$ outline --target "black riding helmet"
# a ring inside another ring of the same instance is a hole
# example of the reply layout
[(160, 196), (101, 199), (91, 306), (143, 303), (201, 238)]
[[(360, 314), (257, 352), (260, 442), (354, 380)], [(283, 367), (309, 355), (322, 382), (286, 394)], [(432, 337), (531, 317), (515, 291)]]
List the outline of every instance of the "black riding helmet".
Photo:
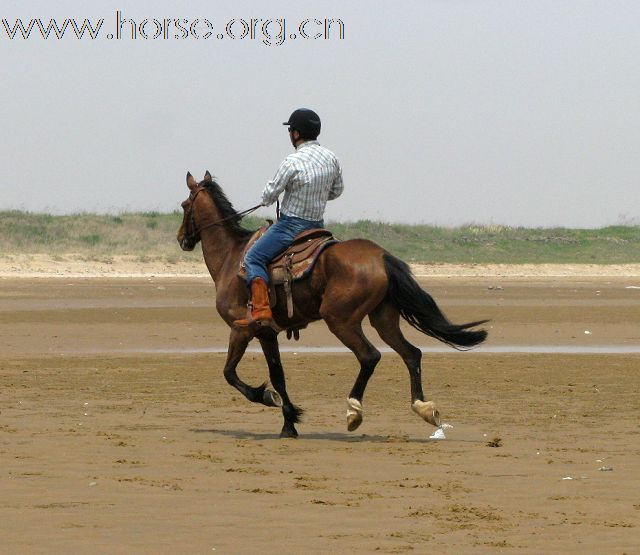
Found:
[(294, 111), (290, 116), (287, 122), (282, 125), (286, 125), (298, 131), (303, 139), (310, 140), (315, 140), (320, 133), (321, 127), (320, 117), (313, 110), (302, 108)]

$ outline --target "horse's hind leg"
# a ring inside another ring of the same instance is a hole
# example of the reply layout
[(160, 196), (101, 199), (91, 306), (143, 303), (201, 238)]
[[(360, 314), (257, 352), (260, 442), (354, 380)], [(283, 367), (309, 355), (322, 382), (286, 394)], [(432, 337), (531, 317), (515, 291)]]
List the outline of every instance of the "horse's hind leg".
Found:
[(248, 344), (251, 337), (243, 330), (232, 328), (230, 336), (227, 358), (224, 369), (224, 376), (227, 382), (243, 394), (249, 401), (264, 404), (268, 406), (279, 406), (278, 402), (278, 398), (275, 393), (267, 389), (265, 383), (258, 387), (252, 387), (241, 380), (237, 374), (236, 369), (246, 350)]
[(440, 415), (433, 402), (425, 402), (422, 386), (421, 367), (422, 351), (407, 341), (400, 328), (398, 310), (392, 305), (388, 303), (382, 303), (369, 317), (372, 325), (380, 335), (381, 339), (400, 355), (407, 367), (410, 375), (411, 393), (411, 409), (429, 423), (436, 426), (440, 426)]
[(270, 378), (271, 382), (279, 397), (279, 404), (282, 408), (284, 419), (284, 424), (280, 436), (282, 438), (294, 438), (299, 436), (294, 424), (299, 421), (303, 411), (291, 403), (286, 390), (284, 371), (281, 361), (278, 343), (277, 334), (271, 330), (265, 330), (265, 332), (258, 337), (269, 368)]
[(375, 369), (381, 357), (380, 353), (367, 339), (362, 330), (361, 323), (337, 321), (329, 317), (324, 318), (330, 330), (355, 354), (361, 366), (357, 378), (349, 395), (347, 414), (347, 427), (349, 431), (353, 431), (359, 427), (363, 419), (363, 412), (362, 401), (367, 384)]

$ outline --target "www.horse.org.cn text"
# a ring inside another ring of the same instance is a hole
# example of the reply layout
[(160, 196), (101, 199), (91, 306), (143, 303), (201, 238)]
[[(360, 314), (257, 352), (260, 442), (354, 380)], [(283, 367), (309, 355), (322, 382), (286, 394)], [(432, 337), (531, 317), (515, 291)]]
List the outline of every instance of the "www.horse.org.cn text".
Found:
[(335, 40), (345, 40), (345, 24), (341, 18), (307, 18), (292, 20), (284, 18), (244, 18), (212, 19), (198, 17), (189, 19), (183, 18), (125, 17), (121, 11), (117, 10), (112, 20), (112, 28), (105, 18), (76, 20), (75, 18), (56, 19), (34, 18), (28, 19), (16, 18), (2, 18), (2, 27), (0, 37), (11, 40), (94, 40), (103, 39), (119, 41), (144, 40), (168, 41), (175, 40), (251, 41), (268, 46), (280, 46), (288, 42), (300, 41)]

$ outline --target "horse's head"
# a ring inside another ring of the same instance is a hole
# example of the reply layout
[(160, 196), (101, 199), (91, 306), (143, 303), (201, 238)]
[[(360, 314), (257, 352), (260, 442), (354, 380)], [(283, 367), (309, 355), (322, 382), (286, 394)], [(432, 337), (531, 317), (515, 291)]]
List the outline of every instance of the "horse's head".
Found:
[(200, 239), (200, 232), (196, 224), (196, 201), (199, 195), (204, 190), (203, 185), (213, 181), (211, 174), (207, 171), (202, 182), (198, 183), (188, 171), (186, 178), (187, 185), (190, 191), (190, 195), (181, 205), (184, 211), (183, 220), (177, 234), (177, 240), (181, 248), (186, 251), (192, 251)]

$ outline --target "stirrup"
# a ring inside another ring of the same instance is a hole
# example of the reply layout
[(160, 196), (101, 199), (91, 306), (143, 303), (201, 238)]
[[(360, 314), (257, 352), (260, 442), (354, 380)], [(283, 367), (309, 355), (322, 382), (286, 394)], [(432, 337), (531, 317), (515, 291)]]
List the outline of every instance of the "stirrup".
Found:
[(244, 319), (235, 320), (233, 323), (234, 326), (243, 328), (248, 327), (252, 328), (256, 330), (265, 327), (274, 327), (273, 317), (269, 318), (254, 318), (253, 313), (253, 305), (251, 301), (247, 305), (247, 315)]

